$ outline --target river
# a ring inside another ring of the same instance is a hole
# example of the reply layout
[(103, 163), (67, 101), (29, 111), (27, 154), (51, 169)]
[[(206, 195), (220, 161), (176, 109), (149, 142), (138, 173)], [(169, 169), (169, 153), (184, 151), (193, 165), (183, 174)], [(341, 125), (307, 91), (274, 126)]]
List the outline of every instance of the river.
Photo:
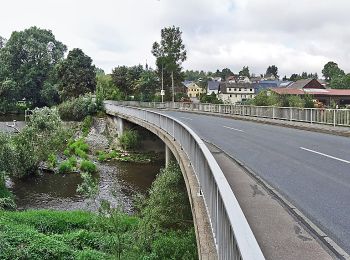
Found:
[[(75, 173), (65, 175), (48, 173), (44, 173), (40, 175), (23, 179), (17, 179), (9, 181), (8, 185), (10, 189), (15, 196), (16, 203), (19, 210), (30, 209), (47, 209), (70, 210), (75, 210), (79, 209), (96, 211), (98, 205), (76, 192), (77, 187), (82, 181), (80, 175)], [(163, 160), (150, 164), (140, 164), (121, 162), (117, 162), (97, 163), (100, 174), (95, 177), (99, 178), (99, 192), (98, 199), (108, 200), (114, 206), (121, 205), (126, 213), (134, 213), (133, 198), (137, 193), (146, 194), (156, 176), (160, 169), (164, 164)]]

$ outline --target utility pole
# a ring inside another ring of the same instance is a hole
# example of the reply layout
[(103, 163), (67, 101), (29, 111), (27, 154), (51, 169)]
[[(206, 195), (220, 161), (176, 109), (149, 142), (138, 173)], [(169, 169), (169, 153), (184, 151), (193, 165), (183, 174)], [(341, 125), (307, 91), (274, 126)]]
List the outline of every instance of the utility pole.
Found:
[(162, 65), (162, 69), (161, 76), (162, 74), (161, 83), (161, 87), (162, 91), (161, 89), (161, 94), (162, 104), (164, 101), (164, 93), (163, 78), (163, 63)]
[(173, 71), (171, 73), (172, 87), (172, 101), (174, 104), (175, 99), (174, 86), (174, 84)]

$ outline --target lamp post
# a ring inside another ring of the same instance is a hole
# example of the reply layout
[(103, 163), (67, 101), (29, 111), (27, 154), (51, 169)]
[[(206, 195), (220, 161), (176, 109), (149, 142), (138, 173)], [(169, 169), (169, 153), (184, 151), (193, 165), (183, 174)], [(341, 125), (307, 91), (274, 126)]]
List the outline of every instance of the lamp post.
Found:
[(162, 74), (161, 83), (161, 98), (163, 104), (164, 101), (164, 96), (165, 92), (164, 94), (163, 78), (163, 63), (162, 65), (162, 69), (161, 76)]

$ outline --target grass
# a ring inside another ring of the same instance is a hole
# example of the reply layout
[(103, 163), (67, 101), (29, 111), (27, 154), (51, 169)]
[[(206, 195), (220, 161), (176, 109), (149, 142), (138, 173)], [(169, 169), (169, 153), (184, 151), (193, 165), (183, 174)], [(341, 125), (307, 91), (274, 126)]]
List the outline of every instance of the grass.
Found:
[(155, 234), (154, 239), (149, 248), (145, 248), (138, 240), (139, 218), (119, 212), (108, 217), (89, 212), (80, 211), (30, 210), (19, 212), (0, 211), (0, 259), (6, 260), (19, 259), (120, 259), (197, 259), (196, 252), (195, 237), (193, 229), (181, 232), (177, 231), (167, 231)]

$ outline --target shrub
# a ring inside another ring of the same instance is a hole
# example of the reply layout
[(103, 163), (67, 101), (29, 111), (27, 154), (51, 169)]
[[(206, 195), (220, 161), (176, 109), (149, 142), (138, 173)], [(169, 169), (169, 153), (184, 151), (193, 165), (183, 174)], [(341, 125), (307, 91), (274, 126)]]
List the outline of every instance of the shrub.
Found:
[(123, 149), (127, 150), (132, 149), (139, 147), (141, 140), (139, 135), (137, 131), (133, 130), (125, 130), (122, 135), (118, 138), (119, 142)]
[(98, 170), (97, 169), (96, 165), (92, 162), (87, 160), (83, 160), (80, 165), (80, 170), (84, 172), (91, 173), (89, 174), (94, 173)]
[(77, 158), (75, 156), (71, 156), (68, 160), (69, 164), (73, 167), (76, 167), (77, 165)]
[(93, 123), (93, 119), (92, 116), (88, 115), (90, 116), (85, 117), (82, 123), (82, 124), (81, 128), (84, 136), (87, 136)]
[(55, 168), (57, 165), (57, 158), (55, 154), (53, 153), (51, 153), (48, 157), (48, 161), (47, 159), (50, 168)]
[(102, 151), (101, 150), (98, 154), (98, 161), (102, 162), (107, 160), (109, 158), (107, 154), (108, 153), (106, 153)]
[(71, 172), (73, 171), (73, 167), (70, 162), (66, 160), (67, 161), (64, 161), (60, 163), (58, 168), (58, 172), (62, 174), (66, 174)]
[(85, 142), (83, 138), (81, 138), (75, 141), (71, 141), (68, 146), (70, 151), (72, 152), (70, 153), (76, 153), (77, 150), (82, 150), (82, 151), (87, 153), (89, 151), (89, 147), (87, 143)]
[(80, 121), (89, 115), (94, 115), (97, 111), (97, 106), (91, 95), (87, 94), (89, 95), (81, 96), (80, 96), (64, 102), (59, 105), (58, 108), (59, 113), (62, 120), (75, 121)]

